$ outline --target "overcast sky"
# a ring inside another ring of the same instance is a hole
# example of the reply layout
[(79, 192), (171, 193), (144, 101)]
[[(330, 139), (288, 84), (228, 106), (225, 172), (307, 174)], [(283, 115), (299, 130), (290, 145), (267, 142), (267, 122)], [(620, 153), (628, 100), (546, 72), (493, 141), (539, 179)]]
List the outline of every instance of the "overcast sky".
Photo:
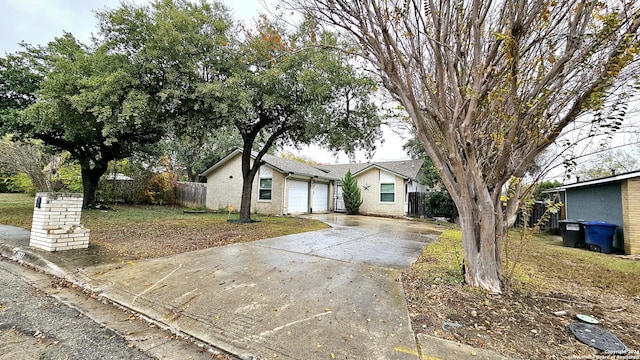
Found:
[[(91, 33), (96, 31), (96, 19), (92, 10), (108, 8), (115, 8), (120, 4), (120, 0), (0, 0), (0, 49), (2, 54), (19, 50), (18, 44), (22, 41), (35, 45), (44, 45), (66, 31), (71, 33), (82, 42), (89, 43)], [(224, 0), (233, 11), (234, 16), (248, 22), (264, 11), (258, 0)], [(132, 0), (136, 3), (145, 3), (147, 0)]]
[[(44, 45), (55, 38), (62, 35), (63, 31), (70, 32), (83, 43), (89, 44), (91, 33), (96, 33), (96, 19), (92, 10), (107, 8), (115, 8), (120, 4), (120, 0), (0, 0), (0, 56), (20, 50), (19, 43), (23, 41), (33, 45)], [(385, 143), (375, 154), (373, 161), (396, 160), (408, 158), (402, 149), (402, 145), (406, 141), (385, 127)], [(263, 13), (264, 9), (260, 0), (223, 0), (233, 11), (234, 17), (248, 23), (255, 19), (259, 13)], [(337, 161), (346, 163), (347, 157), (343, 155), (336, 159), (320, 148), (305, 148), (301, 151), (293, 150), (295, 152), (320, 162), (333, 163)], [(358, 154), (357, 161), (365, 161), (364, 154)], [(137, 3), (144, 3), (146, 0), (133, 0)]]

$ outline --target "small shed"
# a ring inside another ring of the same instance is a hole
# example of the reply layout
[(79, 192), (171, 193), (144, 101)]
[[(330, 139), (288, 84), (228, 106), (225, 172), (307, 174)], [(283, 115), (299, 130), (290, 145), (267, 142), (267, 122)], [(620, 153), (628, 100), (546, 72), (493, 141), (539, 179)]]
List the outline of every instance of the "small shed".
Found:
[(567, 219), (581, 219), (591, 221), (602, 221), (618, 225), (618, 229), (614, 238), (614, 246), (623, 249), (626, 254), (640, 254), (640, 170), (601, 178), (579, 182), (562, 186), (546, 192), (557, 192), (565, 205)]

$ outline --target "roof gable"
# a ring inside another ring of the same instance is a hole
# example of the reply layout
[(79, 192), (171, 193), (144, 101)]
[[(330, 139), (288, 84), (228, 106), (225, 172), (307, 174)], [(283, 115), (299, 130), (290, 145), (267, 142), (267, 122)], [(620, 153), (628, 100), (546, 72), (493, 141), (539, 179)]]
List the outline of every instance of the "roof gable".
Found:
[(220, 160), (207, 169), (198, 176), (203, 177), (205, 177), (209, 174), (229, 161), (237, 155), (242, 153), (243, 152), (239, 149), (235, 149), (228, 154)]
[[(322, 170), (305, 163), (300, 162), (293, 160), (286, 159), (271, 155), (265, 154), (262, 159), (266, 165), (283, 174), (293, 174), (311, 177), (331, 180), (335, 180), (337, 179), (326, 172)], [(200, 176), (206, 176), (236, 156), (243, 153), (241, 149), (235, 149), (225, 157), (203, 172)], [(255, 159), (256, 153), (252, 151), (252, 159)]]
[(321, 165), (315, 166), (328, 172), (333, 176), (339, 179), (342, 179), (349, 169), (354, 176), (356, 176), (363, 173), (371, 169), (376, 168), (392, 173), (400, 177), (415, 180), (416, 179), (423, 164), (423, 160), (403, 160), (399, 161), (390, 161), (366, 163), (341, 164), (329, 165)]
[(322, 170), (308, 164), (271, 155), (265, 154), (262, 159), (267, 164), (273, 167), (277, 170), (283, 173), (293, 174), (334, 180), (335, 178), (325, 171)]

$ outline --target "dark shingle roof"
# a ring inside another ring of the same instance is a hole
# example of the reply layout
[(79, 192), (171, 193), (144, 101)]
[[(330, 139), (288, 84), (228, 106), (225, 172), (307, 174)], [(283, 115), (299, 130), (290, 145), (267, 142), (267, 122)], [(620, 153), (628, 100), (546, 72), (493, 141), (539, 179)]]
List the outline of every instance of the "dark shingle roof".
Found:
[(403, 160), (401, 161), (389, 161), (365, 163), (342, 164), (328, 165), (316, 165), (317, 168), (327, 171), (335, 178), (342, 179), (349, 169), (355, 175), (371, 167), (375, 167), (392, 172), (404, 177), (412, 179), (416, 179), (424, 160)]
[[(282, 158), (267, 154), (265, 154), (262, 159), (266, 164), (283, 173), (290, 173), (304, 176), (321, 178), (331, 180), (338, 180), (327, 172), (312, 166), (308, 164), (292, 160)], [(200, 174), (202, 176), (206, 176), (213, 171), (237, 155), (242, 153), (242, 149), (235, 149), (219, 161)], [(256, 152), (252, 152), (252, 157), (255, 159)]]
[(267, 154), (265, 154), (262, 160), (268, 164), (274, 167), (284, 173), (291, 173), (295, 174), (336, 180), (336, 178), (331, 174), (327, 172), (305, 163), (293, 160), (283, 158)]
[[(412, 160), (392, 161), (365, 163), (322, 165), (312, 165), (267, 154), (265, 154), (262, 160), (267, 164), (281, 172), (332, 180), (341, 180), (349, 169), (355, 175), (372, 167), (377, 167), (384, 170), (392, 172), (402, 177), (409, 178), (415, 180), (423, 163), (423, 160)], [(241, 153), (241, 149), (236, 149), (220, 161), (201, 174), (204, 176), (218, 167), (236, 154)], [(255, 153), (251, 154), (255, 157)]]

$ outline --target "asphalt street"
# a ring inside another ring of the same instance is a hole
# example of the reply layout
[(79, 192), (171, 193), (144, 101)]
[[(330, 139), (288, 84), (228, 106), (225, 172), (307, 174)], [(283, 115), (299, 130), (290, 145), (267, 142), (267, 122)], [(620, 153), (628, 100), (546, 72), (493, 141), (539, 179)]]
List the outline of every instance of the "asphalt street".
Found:
[(127, 311), (85, 294), (78, 289), (65, 288), (64, 283), (57, 279), (7, 260), (0, 258), (0, 360), (10, 360), (53, 359), (58, 360), (89, 359), (207, 359), (227, 358), (212, 353), (186, 339), (176, 338), (167, 331), (155, 326)]

